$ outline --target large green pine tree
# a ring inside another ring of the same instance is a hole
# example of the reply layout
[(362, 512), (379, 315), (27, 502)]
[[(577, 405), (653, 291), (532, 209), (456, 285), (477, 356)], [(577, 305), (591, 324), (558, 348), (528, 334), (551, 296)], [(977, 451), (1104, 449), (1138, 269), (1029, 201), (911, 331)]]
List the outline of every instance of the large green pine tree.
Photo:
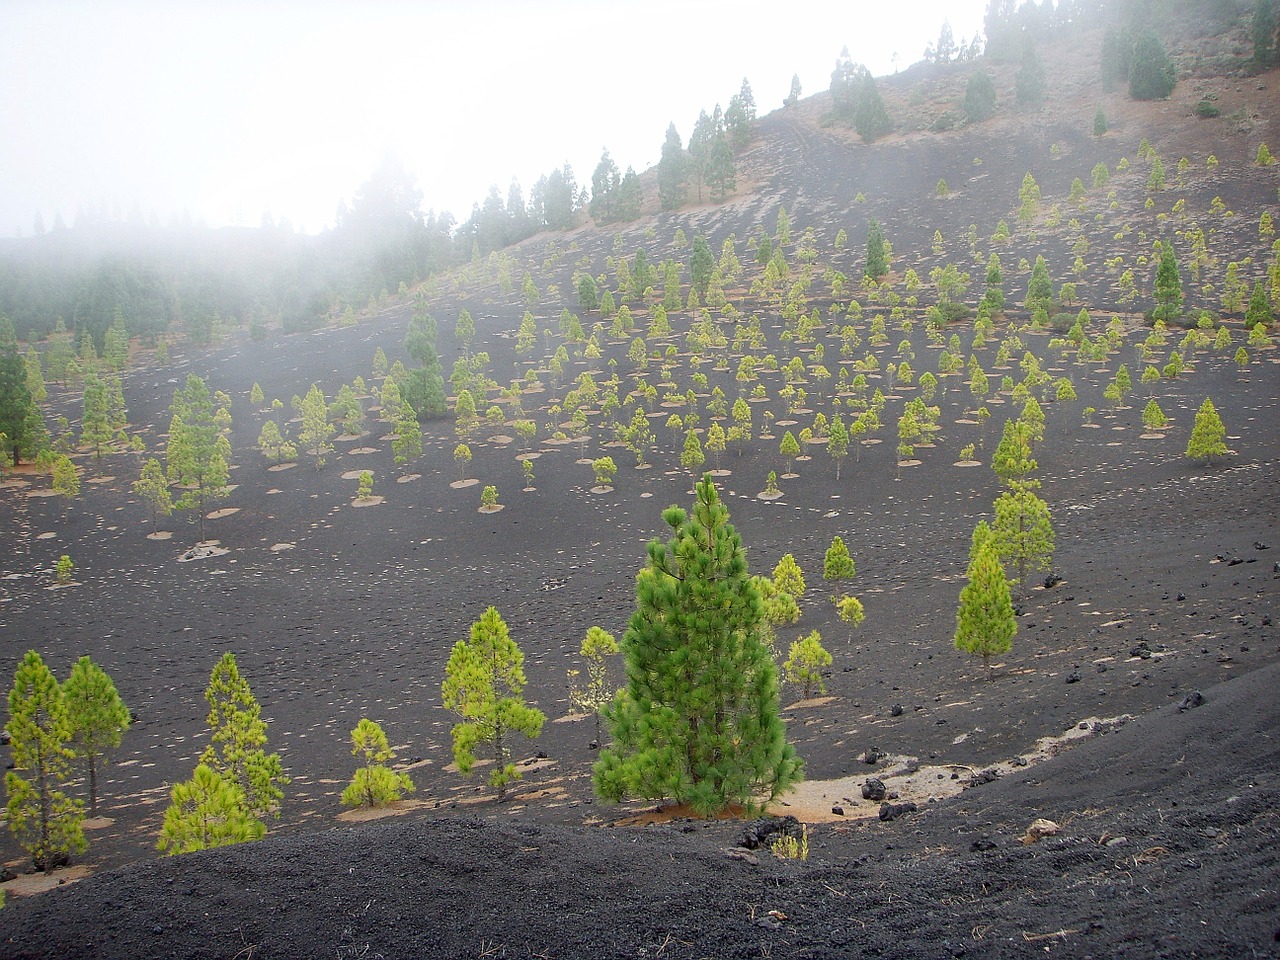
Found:
[(56, 679), (36, 650), (27, 651), (16, 670), (8, 701), (10, 717), (4, 729), (9, 739), (12, 768), (5, 775), (8, 827), (37, 868), (48, 871), (66, 863), (69, 856), (83, 851), (87, 845), (82, 826), (83, 806), (63, 792), (70, 778), (72, 725), (65, 698)]
[(637, 578), (637, 602), (622, 643), (628, 683), (605, 714), (615, 746), (603, 753), (593, 770), (598, 795), (613, 802), (627, 796), (673, 799), (689, 805), (698, 815), (711, 816), (732, 806), (774, 800), (801, 777), (802, 763), (789, 743), (779, 713), (778, 677), (766, 642), (763, 603), (748, 571), (744, 548), (708, 474), (698, 484), (692, 514), (673, 506), (662, 515), (672, 532), (671, 541), (653, 540), (648, 546), (648, 562)]
[(878, 280), (888, 272), (888, 266), (885, 239), (881, 225), (877, 219), (872, 218), (868, 226), (868, 234), (866, 248), (866, 259), (865, 276), (874, 280)]

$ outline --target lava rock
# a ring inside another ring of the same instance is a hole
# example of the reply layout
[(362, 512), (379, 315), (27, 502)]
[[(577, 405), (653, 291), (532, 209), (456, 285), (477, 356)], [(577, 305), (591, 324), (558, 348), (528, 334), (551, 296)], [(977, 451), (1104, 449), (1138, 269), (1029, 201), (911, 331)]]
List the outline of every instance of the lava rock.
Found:
[(886, 796), (886, 788), (884, 783), (878, 778), (868, 778), (862, 786), (861, 790), (863, 799), (879, 802), (883, 801)]
[(833, 815), (842, 817), (846, 815), (843, 806), (836, 805), (831, 808), (831, 811)]
[(1067, 684), (1072, 684), (1079, 683), (1082, 678), (1079, 672), (1073, 672), (1066, 677), (1065, 682)]
[(978, 786), (994, 782), (999, 779), (999, 772), (993, 768), (989, 768), (971, 776), (968, 782), (968, 786)]
[(744, 829), (739, 846), (751, 850), (771, 847), (773, 843), (784, 837), (790, 837), (798, 841), (804, 840), (804, 829), (796, 817), (788, 815), (781, 817), (763, 817), (749, 823)]
[(900, 717), (903, 713), (903, 708), (901, 704), (894, 704), (890, 709), (890, 715), (893, 717)]
[(1043, 582), (1046, 589), (1051, 589), (1063, 581), (1063, 578), (1055, 572), (1051, 572), (1045, 577)]
[(1195, 690), (1185, 696), (1176, 709), (1180, 713), (1196, 708), (1204, 704), (1205, 699), (1201, 691)]
[(988, 852), (997, 849), (997, 843), (987, 837), (983, 837), (973, 841), (970, 846), (970, 852)]
[(879, 818), (882, 822), (886, 822), (894, 820), (903, 815), (914, 812), (918, 809), (917, 805), (913, 802), (908, 801), (903, 803), (883, 803), (879, 811)]
[(865, 752), (862, 757), (863, 762), (870, 765), (877, 763), (887, 755), (876, 747), (872, 747)]

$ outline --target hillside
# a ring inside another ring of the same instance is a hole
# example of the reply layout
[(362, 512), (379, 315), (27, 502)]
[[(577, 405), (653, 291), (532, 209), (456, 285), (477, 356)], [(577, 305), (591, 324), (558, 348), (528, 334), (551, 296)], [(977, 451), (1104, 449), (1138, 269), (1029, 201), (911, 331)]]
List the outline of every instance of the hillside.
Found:
[[(1280, 75), (1184, 78), (1170, 100), (1144, 104), (1101, 92), (1083, 42), (1061, 53), (1078, 65), (1049, 106), (941, 133), (927, 129), (964, 96), (961, 67), (883, 82), (899, 131), (870, 146), (825, 121), (826, 93), (760, 118), (731, 198), (612, 227), (543, 235), (438, 277), (351, 325), (203, 351), (179, 344), (166, 364), (139, 346), (124, 382), (131, 433), (162, 457), (173, 392), (190, 372), (231, 396), (232, 493), (207, 514), (204, 545), (189, 514), (165, 518), (157, 535), (131, 489), (142, 459), (129, 452), (75, 453), (83, 488), (72, 502), (50, 496), (48, 477), (19, 470), (0, 483), (0, 517), (14, 547), (0, 561), (1, 672), (34, 646), (60, 675), (84, 652), (109, 671), (137, 719), (100, 783), (104, 811), (65, 889), (26, 898), (36, 877), (11, 880), (0, 956), (780, 956), (1274, 955), (1280, 944), (1280, 897), (1275, 888), (1276, 716), (1277, 396), (1276, 332), (1251, 343), (1241, 309), (1223, 309), (1230, 283), (1266, 283), (1275, 256), (1259, 218), (1280, 216), (1280, 167), (1254, 164), (1260, 142), (1280, 148)], [(799, 622), (778, 628), (780, 650), (815, 629), (835, 658), (821, 698), (783, 690), (789, 729), (809, 781), (779, 808), (811, 825), (807, 863), (735, 851), (742, 824), (685, 822), (640, 801), (606, 809), (591, 796), (592, 722), (569, 711), (566, 677), (589, 625), (623, 634), (645, 545), (704, 468), (712, 471), (757, 574), (791, 552), (810, 581)], [(170, 786), (188, 777), (207, 739), (203, 693), (212, 665), (230, 650), (251, 683), (292, 781), (269, 840), (224, 851), (153, 860)], [(1057, 532), (1050, 581), (1039, 571), (1019, 603), (1018, 636), (991, 679), (951, 643), (972, 529), (1000, 492), (991, 452), (1026, 395), (1038, 397), (1047, 418), (1036, 471)], [(440, 684), (451, 645), (493, 603), (528, 656), (529, 696), (553, 721), (524, 750), (524, 780), (509, 804), (452, 768)], [(422, 456), (397, 465), (372, 363), (376, 350), (400, 360), (409, 316), (426, 308), (437, 321), (445, 374), (461, 358), (481, 422), (427, 421)], [(270, 465), (255, 444), (264, 422), (314, 383), (330, 398), (359, 376), (367, 383), (362, 431), (338, 436), (328, 464)], [(364, 715), (381, 721), (418, 791), (380, 823), (360, 824), (337, 801), (354, 768), (347, 733)], [(823, 551), (838, 533), (853, 550), (866, 621), (856, 630), (838, 620), (821, 577)], [(1187, 326), (1151, 331), (1157, 240), (1170, 241), (1179, 260)], [(1205, 466), (1184, 457), (1195, 411), (1207, 395), (1224, 417), (1230, 456)], [(690, 412), (703, 448), (742, 397), (750, 433), (696, 469), (680, 465)], [(680, 281), (628, 298), (619, 262), (675, 263)], [(878, 407), (878, 423), (833, 462), (821, 426)], [(974, 337), (991, 254), (999, 255), (1005, 304), (989, 337)], [(857, 790), (873, 774), (921, 809), (886, 823)], [(861, 284), (869, 220), (882, 223), (893, 257), (884, 284)], [(1046, 327), (1023, 304), (1037, 256), (1045, 257), (1058, 303)], [(691, 243), (703, 236), (719, 275), (689, 308)], [(915, 398), (937, 407), (934, 428), (899, 450), (899, 420)], [(579, 306), (582, 273), (627, 305), (630, 321)], [(46, 415), (80, 419), (80, 390), (51, 383)], [(1063, 825), (1057, 838), (1017, 843), (1037, 816)], [(779, 454), (783, 434), (817, 433), (796, 461)], [(591, 461), (610, 454), (620, 467), (610, 488), (595, 483)], [(75, 558), (75, 584), (54, 585), (51, 569), (63, 553)], [(378, 502), (355, 502), (359, 471), (372, 470)], [(763, 237), (782, 253), (786, 275), (755, 257)], [(6, 830), (0, 859), (20, 871), (26, 862)], [(653, 436), (646, 444), (624, 434), (639, 409)], [(961, 319), (939, 325), (930, 310), (950, 298)], [(1026, 213), (1018, 193), (1030, 173), (1041, 195)], [(496, 486), (502, 511), (479, 511), (483, 486)], [(1201, 120), (1194, 106), (1211, 92), (1222, 116)], [(990, 393), (975, 393), (970, 358), (990, 377)], [(461, 439), (474, 454), (462, 476), (452, 454)], [(1107, 398), (1123, 364), (1133, 393)], [(475, 318), (474, 342), (455, 329), (462, 309)], [(1099, 103), (1111, 122), (1104, 137), (1090, 133)], [(1152, 398), (1170, 423), (1143, 425)], [(535, 321), (532, 345), (517, 336), (527, 312)], [(1196, 690), (1204, 705), (1177, 709)]]

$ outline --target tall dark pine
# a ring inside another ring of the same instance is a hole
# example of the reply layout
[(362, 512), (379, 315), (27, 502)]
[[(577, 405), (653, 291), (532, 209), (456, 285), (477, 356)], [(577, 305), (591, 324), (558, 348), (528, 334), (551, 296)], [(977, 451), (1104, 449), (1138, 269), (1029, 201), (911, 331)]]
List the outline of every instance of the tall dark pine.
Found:
[(16, 341), (13, 337), (11, 326), (6, 319), (0, 330), (0, 433), (4, 434), (9, 451), (15, 464), (19, 463), (27, 437), (27, 425), (34, 403), (27, 383), (25, 362), (18, 352)]
[(648, 548), (648, 562), (637, 579), (637, 602), (622, 643), (627, 675), (627, 685), (604, 714), (615, 746), (603, 752), (594, 769), (595, 789), (604, 799), (615, 801), (624, 797), (669, 798), (689, 805), (698, 815), (711, 816), (731, 806), (773, 801), (802, 776), (802, 763), (789, 743), (780, 716), (777, 671), (767, 646), (763, 602), (749, 575), (743, 546), (708, 474), (699, 484), (692, 514), (673, 506), (662, 515), (672, 532), (670, 541), (652, 540)]
[(657, 173), (659, 198), (663, 210), (677, 210), (685, 201), (688, 173), (688, 160), (679, 135), (673, 123), (668, 128), (662, 150)]

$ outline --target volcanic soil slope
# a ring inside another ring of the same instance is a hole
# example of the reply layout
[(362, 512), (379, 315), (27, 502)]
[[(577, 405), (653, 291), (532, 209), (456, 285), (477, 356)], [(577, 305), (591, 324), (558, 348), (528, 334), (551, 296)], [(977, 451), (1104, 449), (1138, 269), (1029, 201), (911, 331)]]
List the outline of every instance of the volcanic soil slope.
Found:
[[(14, 546), (0, 561), (1, 674), (35, 647), (61, 676), (86, 652), (110, 673), (137, 719), (101, 780), (102, 813), (74, 870), (95, 875), (34, 896), (26, 874), (8, 884), (0, 956), (487, 956), (1269, 956), (1278, 953), (1276, 678), (1278, 367), (1274, 330), (1257, 342), (1220, 300), (1231, 262), (1252, 285), (1274, 260), (1259, 218), (1279, 215), (1276, 169), (1252, 164), (1258, 143), (1275, 137), (1277, 76), (1185, 81), (1167, 104), (1105, 100), (1112, 131), (1089, 137), (1097, 90), (1066, 97), (1045, 113), (942, 134), (904, 130), (869, 148), (822, 122), (823, 96), (761, 118), (729, 201), (534, 240), (439, 278), (345, 326), (200, 352), (177, 345), (166, 365), (141, 350), (124, 383), (132, 434), (163, 458), (172, 394), (192, 372), (231, 397), (232, 492), (207, 512), (203, 545), (188, 514), (151, 524), (130, 488), (142, 464), (132, 452), (77, 453), (83, 492), (70, 504), (48, 495), (48, 478), (18, 471), (2, 481), (0, 516)], [(623, 634), (646, 541), (663, 533), (662, 508), (690, 502), (693, 474), (711, 470), (757, 575), (791, 552), (810, 581), (798, 623), (779, 628), (779, 650), (816, 629), (835, 659), (820, 697), (784, 687), (785, 718), (809, 780), (775, 810), (807, 823), (807, 861), (743, 847), (743, 823), (688, 821), (639, 801), (608, 809), (591, 796), (594, 724), (570, 711), (566, 678), (588, 626)], [(292, 783), (265, 842), (156, 860), (155, 840), (172, 784), (188, 778), (207, 739), (203, 693), (212, 665), (229, 650), (250, 682)], [(1038, 571), (1019, 600), (1018, 635), (991, 678), (950, 642), (973, 529), (1002, 489), (989, 464), (1005, 420), (1018, 416), (1028, 394), (1040, 398), (1046, 421), (1035, 474), (1057, 530), (1052, 571)], [(492, 603), (528, 656), (528, 698), (553, 720), (520, 757), (524, 778), (507, 804), (452, 766), (440, 685), (451, 646)], [(398, 465), (380, 406), (374, 352), (403, 361), (406, 322), (424, 308), (436, 318), (446, 373), (461, 360), (479, 422), (428, 421), (422, 456)], [(269, 416), (296, 436), (289, 400), (316, 382), (329, 399), (362, 377), (364, 426), (337, 438), (327, 463), (270, 464), (255, 443)], [(379, 823), (353, 823), (337, 801), (354, 768), (347, 733), (366, 715), (382, 723), (418, 790)], [(1206, 331), (1149, 328), (1156, 239), (1174, 243), (1191, 326), (1207, 310)], [(960, 272), (953, 299), (976, 306), (992, 253), (1000, 256), (1007, 307), (984, 337), (969, 318), (936, 327), (928, 314)], [(820, 571), (833, 535), (850, 545), (866, 620), (857, 630), (838, 620)], [(1033, 324), (1022, 303), (1036, 256), (1046, 257), (1063, 314), (1084, 336)], [(750, 414), (746, 435), (693, 470), (680, 462), (687, 428), (706, 443), (740, 397)], [(1196, 411), (1207, 396), (1223, 415), (1229, 454), (1205, 465), (1184, 457)], [(679, 264), (666, 330), (655, 324), (666, 288), (628, 300), (619, 265)], [(894, 259), (884, 285), (859, 284), (869, 218), (882, 222)], [(705, 236), (718, 264), (716, 291), (690, 305), (690, 241)], [(872, 409), (880, 420), (836, 463), (822, 431)], [(593, 275), (630, 316), (580, 308), (577, 278)], [(900, 449), (901, 415), (919, 399), (936, 427)], [(886, 811), (860, 791), (872, 775), (918, 809)], [(79, 392), (53, 385), (47, 414), (79, 418)], [(1209, 85), (1227, 116), (1209, 126), (1191, 111)], [(762, 235), (783, 251), (788, 278), (755, 259)], [(618, 462), (612, 485), (598, 484), (590, 461), (609, 454)], [(51, 569), (63, 553), (76, 561), (74, 583), (55, 585)], [(1042, 196), (1024, 218), (1018, 190), (1030, 172)], [(1153, 190), (1144, 139), (1172, 175)], [(19, 872), (27, 863), (6, 831), (0, 856)], [(1058, 833), (1022, 844), (1037, 817), (1055, 822)], [(799, 458), (779, 454), (786, 431), (805, 438)], [(362, 470), (374, 473), (374, 500), (355, 497)], [(479, 510), (486, 485), (496, 486), (502, 511)], [(907, 112), (912, 80), (885, 91)], [(474, 341), (455, 331), (462, 309), (475, 319)], [(1124, 365), (1134, 389), (1107, 397)], [(640, 409), (651, 439), (625, 433)], [(972, 364), (986, 372), (989, 392), (975, 390)], [(1168, 422), (1143, 422), (1151, 399)]]

